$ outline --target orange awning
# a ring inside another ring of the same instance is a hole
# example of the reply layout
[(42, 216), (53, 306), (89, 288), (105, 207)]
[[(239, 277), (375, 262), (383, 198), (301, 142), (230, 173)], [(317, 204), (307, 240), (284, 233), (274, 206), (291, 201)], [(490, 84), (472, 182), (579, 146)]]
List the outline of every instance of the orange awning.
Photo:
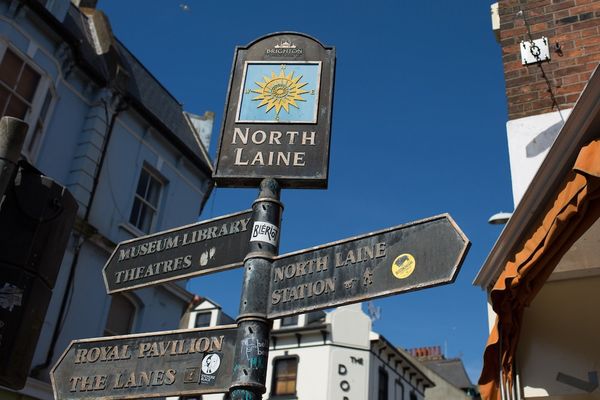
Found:
[(524, 308), (530, 304), (544, 284), (562, 257), (574, 243), (600, 217), (600, 140), (595, 140), (581, 149), (574, 166), (538, 221), (533, 224), (521, 249), (508, 261), (490, 293), (491, 304), (497, 316), (495, 325), (490, 334), (484, 353), (484, 365), (479, 381), (482, 398), (488, 400), (500, 400), (500, 381), (501, 371), (503, 383), (512, 388), (513, 380), (513, 361), (517, 347)]

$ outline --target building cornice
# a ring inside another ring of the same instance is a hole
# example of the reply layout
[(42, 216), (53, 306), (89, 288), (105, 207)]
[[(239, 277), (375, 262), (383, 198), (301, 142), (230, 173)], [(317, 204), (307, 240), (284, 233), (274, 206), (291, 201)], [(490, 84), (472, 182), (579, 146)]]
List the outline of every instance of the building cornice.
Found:
[(532, 226), (542, 215), (547, 205), (574, 165), (580, 149), (600, 134), (600, 67), (597, 67), (593, 73), (564, 125), (518, 205), (474, 280), (473, 284), (488, 289), (492, 287), (501, 273), (507, 261), (521, 249), (528, 233)]
[[(404, 370), (408, 371), (409, 377), (413, 375), (416, 380), (421, 382), (420, 384), (423, 390), (428, 387), (434, 387), (435, 383), (423, 372), (422, 368), (427, 368), (423, 366), (419, 367), (413, 362), (412, 358), (409, 354), (390, 343), (384, 336), (378, 334), (376, 338), (371, 338), (371, 352), (380, 357), (383, 352), (387, 352), (391, 355), (388, 357), (388, 361), (397, 357), (395, 370), (399, 365), (402, 370), (401, 376), (405, 376)], [(408, 380), (412, 382), (412, 378)]]
[(324, 331), (330, 332), (331, 328), (331, 324), (327, 323), (325, 324), (312, 325), (304, 326), (293, 326), (276, 329), (271, 331), (271, 335), (276, 336), (281, 336), (292, 335), (292, 336), (296, 333), (305, 333), (314, 332), (318, 333)]

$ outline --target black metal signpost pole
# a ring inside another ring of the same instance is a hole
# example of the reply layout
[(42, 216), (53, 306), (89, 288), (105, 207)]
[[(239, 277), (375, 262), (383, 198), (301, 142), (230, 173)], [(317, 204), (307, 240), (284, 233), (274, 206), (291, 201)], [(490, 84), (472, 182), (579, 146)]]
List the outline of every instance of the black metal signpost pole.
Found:
[[(239, 315), (237, 320), (238, 326), (238, 345), (234, 359), (233, 372), (233, 381), (230, 391), (233, 400), (260, 400), (266, 389), (265, 384), (268, 358), (269, 338), (271, 327), (271, 321), (267, 319), (268, 296), (272, 259), (278, 255), (279, 239), (279, 230), (283, 205), (280, 201), (280, 187), (275, 179), (264, 179), (260, 185), (260, 193), (253, 205), (253, 216), (254, 226), (248, 254), (244, 264), (244, 276)], [(263, 232), (268, 231), (271, 235), (268, 242), (256, 239), (259, 231)]]

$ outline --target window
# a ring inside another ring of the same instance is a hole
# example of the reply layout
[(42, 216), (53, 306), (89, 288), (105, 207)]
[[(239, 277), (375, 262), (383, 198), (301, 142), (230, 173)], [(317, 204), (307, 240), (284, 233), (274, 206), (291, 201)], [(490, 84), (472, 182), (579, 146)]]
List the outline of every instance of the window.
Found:
[(211, 318), (211, 312), (202, 312), (204, 313), (200, 313), (196, 314), (195, 322), (194, 327), (199, 328), (204, 327), (208, 327), (210, 326)]
[(295, 395), (296, 393), (297, 370), (298, 362), (298, 357), (287, 357), (274, 360), (273, 373), (272, 396)]
[(135, 304), (129, 298), (124, 295), (118, 294), (113, 294), (106, 325), (104, 333), (104, 336), (108, 336), (121, 335), (131, 333), (136, 309)]
[(415, 392), (413, 391), (411, 391), (410, 396), (410, 400), (417, 400), (417, 396)]
[(10, 49), (6, 49), (0, 67), (0, 108), (2, 111), (2, 116), (10, 116), (21, 119), (25, 119), (31, 108), (34, 96), (41, 76)]
[(24, 61), (17, 53), (9, 48), (4, 48), (0, 42), (0, 116), (9, 116), (25, 120), (30, 126), (28, 134), (23, 147), (23, 152), (30, 157), (34, 156), (40, 145), (45, 123), (52, 103), (52, 94), (48, 87), (48, 81), (42, 78), (41, 74)]
[(388, 374), (383, 367), (379, 369), (378, 390), (378, 400), (388, 400)]
[(149, 233), (154, 227), (158, 210), (160, 195), (163, 186), (160, 180), (147, 169), (143, 168), (141, 172), (137, 187), (133, 205), (130, 217), (130, 223), (145, 233)]
[(291, 326), (295, 326), (298, 325), (298, 317), (297, 315), (295, 316), (281, 318), (281, 327)]
[(403, 384), (399, 381), (397, 380), (395, 383), (395, 399), (398, 400), (404, 400), (404, 388)]

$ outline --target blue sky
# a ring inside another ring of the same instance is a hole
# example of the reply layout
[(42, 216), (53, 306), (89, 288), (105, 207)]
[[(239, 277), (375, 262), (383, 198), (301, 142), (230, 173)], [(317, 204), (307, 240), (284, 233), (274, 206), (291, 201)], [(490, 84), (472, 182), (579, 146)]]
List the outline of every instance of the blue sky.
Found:
[[(404, 348), (441, 345), (449, 357), (461, 356), (474, 383), (479, 375), (487, 332), (485, 292), (471, 284), (502, 228), (487, 224), (488, 217), (499, 211), (512, 211), (512, 204), (505, 127), (507, 117), (500, 49), (491, 30), (489, 1), (405, 1), (401, 0), (269, 2), (198, 0), (101, 0), (97, 6), (108, 14), (115, 34), (189, 111), (200, 115), (209, 109), (217, 114), (210, 152), (214, 157), (235, 45), (245, 45), (260, 36), (277, 31), (302, 31), (337, 49), (337, 62), (330, 163), (330, 178), (328, 190), (285, 190), (281, 198), (285, 205), (280, 250), (281, 254), (444, 213), (449, 212), (473, 244), (455, 284), (376, 300), (375, 305), (381, 308), (381, 317), (373, 328), (393, 343)], [(216, 301), (232, 316), (237, 316), (242, 276), (240, 271), (230, 271), (192, 280), (187, 289)], [(205, 219), (249, 208), (258, 193), (253, 189), (215, 189), (200, 218)]]

